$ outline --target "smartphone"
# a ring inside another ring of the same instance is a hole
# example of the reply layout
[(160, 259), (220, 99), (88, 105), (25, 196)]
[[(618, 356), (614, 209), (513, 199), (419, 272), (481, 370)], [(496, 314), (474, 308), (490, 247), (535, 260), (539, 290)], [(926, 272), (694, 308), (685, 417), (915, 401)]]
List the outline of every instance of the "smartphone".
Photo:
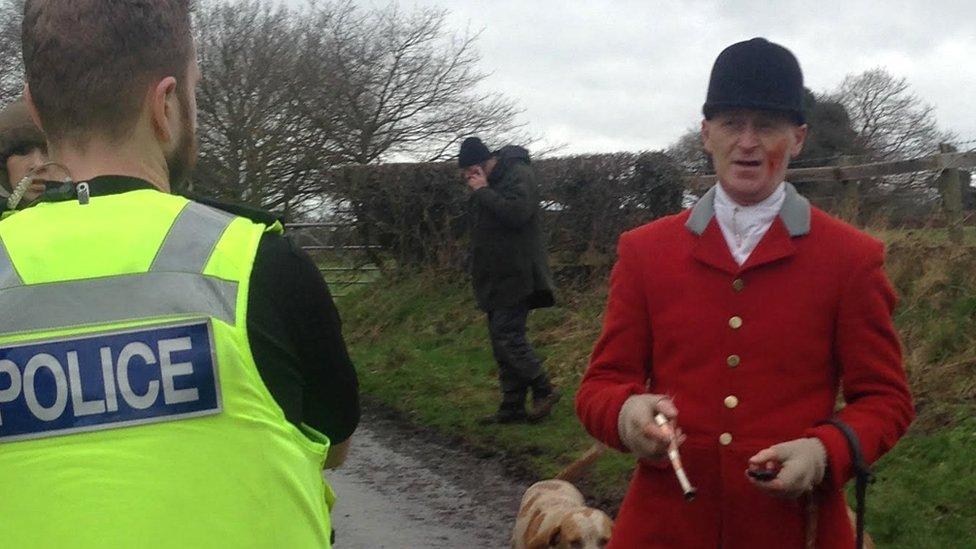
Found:
[(764, 482), (770, 481), (776, 477), (779, 471), (773, 470), (755, 470), (749, 469), (747, 471), (747, 475), (759, 481)]

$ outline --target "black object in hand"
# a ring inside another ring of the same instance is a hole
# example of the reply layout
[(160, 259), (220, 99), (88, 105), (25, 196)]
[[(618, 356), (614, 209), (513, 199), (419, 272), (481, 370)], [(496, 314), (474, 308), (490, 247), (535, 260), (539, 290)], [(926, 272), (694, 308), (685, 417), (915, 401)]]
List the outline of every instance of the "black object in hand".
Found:
[(778, 471), (772, 470), (751, 470), (747, 470), (747, 475), (759, 481), (764, 482), (769, 481), (773, 479), (778, 475)]

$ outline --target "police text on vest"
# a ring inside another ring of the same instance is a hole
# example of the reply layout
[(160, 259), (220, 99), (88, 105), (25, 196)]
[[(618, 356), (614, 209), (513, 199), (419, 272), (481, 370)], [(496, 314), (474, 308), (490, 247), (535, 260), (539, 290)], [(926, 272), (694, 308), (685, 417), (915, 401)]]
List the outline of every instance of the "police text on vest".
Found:
[(209, 322), (202, 321), (192, 324), (158, 326), (14, 345), (0, 348), (0, 442), (60, 435), (187, 418), (220, 412), (220, 395), (213, 339)]

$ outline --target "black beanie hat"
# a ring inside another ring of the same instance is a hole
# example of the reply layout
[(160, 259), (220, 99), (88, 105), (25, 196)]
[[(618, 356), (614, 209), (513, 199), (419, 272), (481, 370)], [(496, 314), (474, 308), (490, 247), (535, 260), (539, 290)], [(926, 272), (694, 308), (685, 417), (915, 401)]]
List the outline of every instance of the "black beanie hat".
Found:
[(459, 168), (464, 168), (483, 163), (491, 157), (491, 153), (484, 143), (477, 137), (469, 137), (462, 142), (458, 159), (458, 164)]
[(797, 124), (803, 124), (805, 120), (802, 107), (803, 89), (803, 75), (796, 57), (786, 48), (762, 38), (755, 38), (728, 46), (717, 58), (712, 70), (703, 114), (707, 120), (721, 111), (740, 108), (779, 111), (792, 115)]

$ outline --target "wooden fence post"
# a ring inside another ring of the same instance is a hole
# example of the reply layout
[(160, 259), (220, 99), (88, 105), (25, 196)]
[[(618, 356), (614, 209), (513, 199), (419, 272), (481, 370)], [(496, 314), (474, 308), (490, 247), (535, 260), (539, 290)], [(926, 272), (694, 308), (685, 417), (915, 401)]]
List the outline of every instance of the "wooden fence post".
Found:
[[(842, 201), (840, 211), (842, 218), (852, 224), (857, 225), (859, 217), (860, 195), (859, 189), (860, 185), (860, 180), (842, 180), (841, 183), (843, 191)], [(843, 156), (838, 159), (838, 166), (850, 166), (855, 165), (854, 157), (849, 156)]]
[[(963, 241), (962, 210), (962, 199), (960, 169), (948, 168), (943, 171), (939, 178), (939, 189), (942, 199), (942, 207), (947, 227), (949, 240), (952, 244), (961, 245)], [(942, 154), (957, 152), (956, 148), (949, 144), (940, 144), (939, 150)]]

